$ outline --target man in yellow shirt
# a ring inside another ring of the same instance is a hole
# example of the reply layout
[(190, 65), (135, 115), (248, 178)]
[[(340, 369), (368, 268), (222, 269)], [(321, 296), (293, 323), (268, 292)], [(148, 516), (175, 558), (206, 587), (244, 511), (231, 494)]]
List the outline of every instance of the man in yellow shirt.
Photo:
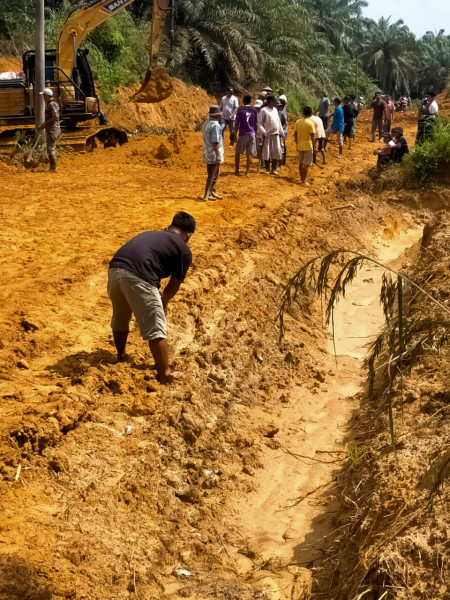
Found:
[(300, 175), (300, 184), (307, 186), (311, 185), (305, 181), (306, 180), (308, 169), (313, 163), (313, 153), (315, 130), (314, 122), (309, 118), (312, 114), (312, 107), (304, 107), (303, 112), (304, 118), (297, 120), (295, 127), (295, 133), (294, 135), (298, 152), (299, 167)]

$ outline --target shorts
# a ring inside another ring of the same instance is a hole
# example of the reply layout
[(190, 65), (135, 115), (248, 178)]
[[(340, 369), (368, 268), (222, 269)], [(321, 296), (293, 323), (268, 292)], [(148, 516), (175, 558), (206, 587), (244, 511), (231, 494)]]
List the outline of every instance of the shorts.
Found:
[(307, 166), (311, 166), (313, 163), (313, 153), (312, 149), (307, 151), (298, 151), (298, 157), (299, 165)]
[(46, 147), (48, 152), (52, 152), (56, 151), (56, 144), (60, 134), (59, 133), (55, 134), (54, 133), (46, 132)]
[(111, 268), (108, 272), (108, 282), (107, 291), (113, 305), (113, 315), (111, 321), (111, 328), (115, 331), (128, 331), (132, 313), (135, 317), (143, 340), (166, 339), (166, 320), (160, 292), (157, 288), (125, 269), (119, 268)]
[(241, 155), (245, 153), (249, 156), (256, 155), (257, 151), (256, 150), (256, 134), (249, 134), (240, 136), (237, 142), (236, 147), (235, 153)]

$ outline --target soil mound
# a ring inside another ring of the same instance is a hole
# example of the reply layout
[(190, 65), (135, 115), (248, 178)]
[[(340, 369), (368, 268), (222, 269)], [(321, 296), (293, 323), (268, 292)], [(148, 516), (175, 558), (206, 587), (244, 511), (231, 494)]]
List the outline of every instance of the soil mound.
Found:
[(159, 68), (160, 69), (148, 70), (141, 88), (133, 97), (133, 101), (140, 103), (151, 103), (160, 102), (168, 98), (173, 91), (172, 79), (168, 75), (167, 69)]
[[(109, 108), (107, 115), (110, 123), (132, 132), (136, 131), (147, 132), (151, 130), (194, 129), (196, 125), (205, 119), (210, 105), (215, 103), (215, 99), (207, 94), (205, 90), (195, 86), (188, 85), (174, 78), (169, 81), (173, 89), (171, 95), (159, 103), (154, 100), (144, 102), (140, 101), (132, 101), (133, 95), (139, 92), (140, 88), (139, 84), (126, 88), (120, 88), (118, 92), (119, 101), (117, 105)], [(163, 79), (156, 79), (150, 90), (151, 96), (156, 98), (158, 94), (162, 95), (166, 90), (166, 81), (163, 89), (157, 89)]]
[(22, 68), (22, 61), (20, 58), (9, 56), (0, 56), (0, 73), (12, 71), (13, 72), (20, 71)]

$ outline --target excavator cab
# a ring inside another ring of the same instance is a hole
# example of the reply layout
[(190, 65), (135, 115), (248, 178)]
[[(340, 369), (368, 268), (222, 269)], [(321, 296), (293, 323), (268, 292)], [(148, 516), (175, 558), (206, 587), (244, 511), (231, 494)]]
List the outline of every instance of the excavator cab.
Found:
[[(99, 117), (100, 113), (99, 101), (95, 91), (94, 82), (87, 58), (88, 51), (78, 49), (77, 54), (77, 60), (70, 76), (57, 66), (55, 50), (46, 50), (45, 55), (45, 85), (53, 91), (55, 100), (59, 103), (61, 118), (67, 127), (74, 127), (77, 123)], [(31, 50), (24, 53), (23, 58), (23, 76), (12, 80), (0, 81), (0, 125), (25, 125), (34, 123), (35, 101), (34, 87), (35, 79), (35, 51)]]

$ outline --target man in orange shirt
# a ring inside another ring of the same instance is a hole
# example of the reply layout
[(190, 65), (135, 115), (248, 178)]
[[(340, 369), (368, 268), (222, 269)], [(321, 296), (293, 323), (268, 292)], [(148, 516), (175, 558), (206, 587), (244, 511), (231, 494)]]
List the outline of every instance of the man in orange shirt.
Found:
[(300, 179), (301, 185), (309, 186), (310, 184), (306, 182), (306, 179), (309, 166), (311, 166), (313, 162), (313, 154), (315, 131), (315, 126), (313, 121), (309, 118), (312, 114), (312, 107), (304, 107), (303, 112), (304, 117), (296, 121), (294, 136), (298, 152)]

